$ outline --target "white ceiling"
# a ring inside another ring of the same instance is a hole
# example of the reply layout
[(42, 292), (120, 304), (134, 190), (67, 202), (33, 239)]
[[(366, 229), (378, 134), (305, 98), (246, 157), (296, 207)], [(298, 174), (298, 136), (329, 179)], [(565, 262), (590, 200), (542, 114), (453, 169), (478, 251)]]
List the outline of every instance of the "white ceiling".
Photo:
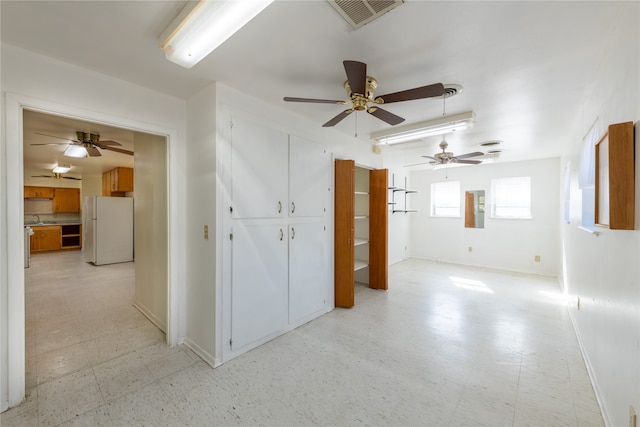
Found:
[[(282, 96), (334, 99), (345, 99), (343, 59), (359, 60), (368, 64), (368, 74), (378, 79), (378, 95), (438, 82), (461, 84), (464, 91), (446, 100), (447, 115), (473, 110), (477, 116), (475, 128), (447, 136), (450, 151), (458, 154), (478, 150), (479, 142), (502, 139), (500, 161), (559, 156), (562, 146), (574, 135), (582, 103), (589, 97), (590, 85), (607, 44), (619, 37), (615, 24), (623, 14), (638, 12), (635, 2), (514, 2), (409, 1), (355, 32), (324, 0), (277, 1), (191, 70), (187, 70), (167, 61), (159, 47), (158, 36), (185, 3), (177, 1), (0, 1), (2, 41), (187, 100), (211, 81), (221, 82), (322, 124), (345, 108), (337, 105), (285, 103)], [(384, 108), (407, 119), (404, 125), (442, 116), (443, 99), (428, 99), (391, 104)], [(441, 138), (435, 137), (424, 141), (391, 148), (395, 160), (408, 164), (420, 161), (419, 154), (435, 154)], [(33, 128), (49, 133), (66, 131), (71, 137), (78, 124), (50, 121), (41, 123), (34, 119), (25, 129), (25, 142), (52, 142), (33, 135)], [(359, 139), (368, 144), (368, 133), (390, 128), (386, 123), (360, 112), (357, 122)], [(355, 119), (352, 114), (335, 127), (353, 136)], [(128, 143), (127, 137), (104, 129), (102, 138)], [(30, 160), (33, 150), (25, 150), (25, 160)]]

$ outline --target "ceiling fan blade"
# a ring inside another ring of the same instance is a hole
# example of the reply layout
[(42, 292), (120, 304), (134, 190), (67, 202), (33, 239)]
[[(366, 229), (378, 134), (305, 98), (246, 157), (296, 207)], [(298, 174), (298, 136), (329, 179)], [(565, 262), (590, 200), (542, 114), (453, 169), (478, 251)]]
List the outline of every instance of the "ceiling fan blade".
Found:
[(112, 151), (120, 153), (129, 155), (133, 155), (135, 153), (132, 151), (123, 149), (109, 146), (104, 146), (106, 147), (100, 147), (106, 150)]
[(85, 149), (87, 150), (87, 152), (90, 157), (94, 157), (101, 156), (101, 154), (97, 148), (93, 147), (89, 147)]
[(78, 142), (72, 138), (69, 138), (52, 135), (46, 134), (44, 133), (34, 132), (35, 134), (49, 137), (61, 139), (69, 141)]
[(31, 144), (29, 145), (33, 146), (44, 146), (61, 145), (67, 145), (73, 142), (69, 141), (68, 142), (52, 143)]
[(390, 112), (377, 107), (373, 107), (368, 110), (368, 113), (382, 120), (391, 125), (396, 125), (404, 121), (405, 119)]
[(431, 85), (415, 88), (383, 95), (379, 97), (383, 99), (384, 103), (390, 103), (397, 102), (442, 96), (444, 93), (444, 85), (441, 83), (437, 83)]
[(347, 77), (352, 93), (357, 93), (363, 95), (365, 94), (366, 86), (366, 73), (367, 65), (361, 62), (349, 60), (345, 60), (343, 63)]
[(81, 178), (72, 177), (68, 177), (64, 176), (65, 177), (61, 177), (65, 179), (76, 180), (81, 180)]
[(36, 176), (30, 176), (33, 178), (37, 178), (41, 177), (46, 178), (54, 178), (53, 176), (49, 175), (38, 175)]
[(437, 160), (436, 158), (429, 156), (423, 156), (425, 155), (421, 156), (421, 157), (426, 158), (433, 160)]
[(458, 160), (456, 157), (455, 163), (466, 164), (479, 164), (483, 162), (479, 160)]
[(289, 102), (295, 102), (316, 103), (341, 104), (343, 104), (346, 102), (339, 100), (332, 100), (318, 99), (304, 98), (288, 97), (284, 97), (283, 100)]
[(105, 148), (100, 146), (113, 146), (113, 145), (117, 146), (121, 146), (123, 145), (115, 141), (107, 140), (99, 140), (99, 142), (95, 144), (97, 145), (101, 148)]
[(341, 121), (351, 113), (353, 112), (353, 109), (347, 109), (342, 112), (324, 124), (323, 123), (323, 127), (330, 127), (335, 125)]
[(423, 163), (418, 163), (406, 165), (403, 166), (405, 167), (409, 167), (423, 165), (431, 164), (433, 162), (421, 162)]
[(456, 156), (454, 157), (457, 159), (463, 159), (467, 158), (481, 156), (485, 154), (481, 152), (473, 152), (471, 153), (467, 153), (462, 155)]

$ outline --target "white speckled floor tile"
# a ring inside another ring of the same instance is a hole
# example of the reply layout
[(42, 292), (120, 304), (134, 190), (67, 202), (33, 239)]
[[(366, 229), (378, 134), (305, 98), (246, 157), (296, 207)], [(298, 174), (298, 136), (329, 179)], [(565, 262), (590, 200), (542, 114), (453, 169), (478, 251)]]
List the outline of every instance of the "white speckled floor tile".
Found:
[(38, 386), (38, 426), (55, 426), (102, 405), (104, 401), (92, 369), (89, 368), (43, 384)]
[[(26, 269), (27, 361), (27, 402), (2, 414), (1, 426), (255, 426), (361, 425), (374, 426), (542, 426), (603, 427), (603, 422), (566, 308), (553, 297), (559, 292), (554, 278), (488, 270), (410, 259), (389, 267), (389, 292), (374, 291), (359, 283), (356, 287), (356, 307), (336, 310), (213, 369), (184, 346), (166, 347), (164, 334), (133, 306), (135, 273), (133, 262), (97, 269), (83, 262), (78, 252), (34, 256), (31, 268)], [(36, 378), (48, 380), (35, 386)]]
[(75, 344), (69, 346), (38, 355), (36, 361), (37, 383), (41, 384), (87, 368), (90, 366), (85, 350), (82, 344)]
[(137, 354), (133, 352), (93, 367), (98, 384), (106, 402), (113, 400), (142, 388), (146, 385), (154, 381), (153, 375)]

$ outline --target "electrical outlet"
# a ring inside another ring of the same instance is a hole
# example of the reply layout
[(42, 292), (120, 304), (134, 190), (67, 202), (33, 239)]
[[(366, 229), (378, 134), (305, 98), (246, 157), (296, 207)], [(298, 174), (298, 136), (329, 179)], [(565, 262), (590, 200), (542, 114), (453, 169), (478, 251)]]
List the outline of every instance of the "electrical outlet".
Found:
[(535, 259), (535, 262), (539, 262), (541, 261), (541, 257), (538, 255), (536, 255), (534, 259)]
[(473, 250), (473, 249), (470, 245), (468, 248), (468, 252), (472, 252)]
[(633, 406), (630, 406), (629, 409), (629, 427), (638, 427), (637, 424), (637, 416)]
[(209, 229), (208, 225), (204, 225), (204, 238), (207, 239), (209, 238)]

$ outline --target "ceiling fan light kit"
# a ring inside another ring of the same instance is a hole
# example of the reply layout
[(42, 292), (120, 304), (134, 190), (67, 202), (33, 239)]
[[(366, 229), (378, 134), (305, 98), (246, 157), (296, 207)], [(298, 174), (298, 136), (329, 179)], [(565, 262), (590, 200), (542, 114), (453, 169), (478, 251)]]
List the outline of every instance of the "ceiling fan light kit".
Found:
[(403, 128), (394, 128), (370, 134), (370, 138), (377, 144), (390, 145), (413, 141), (425, 138), (431, 136), (441, 135), (465, 129), (472, 128), (475, 122), (475, 113), (471, 111), (454, 115), (444, 116), (439, 118), (402, 127)]
[(87, 150), (84, 146), (71, 144), (65, 150), (63, 155), (67, 157), (78, 158), (83, 158), (87, 156), (88, 154)]
[(236, 0), (222, 1), (202, 0), (196, 3), (189, 2), (160, 36), (160, 48), (164, 50), (166, 59), (188, 69), (191, 68), (203, 59), (268, 6), (274, 0)]
[(60, 165), (56, 165), (52, 170), (53, 173), (57, 174), (66, 173), (70, 171), (71, 170), (71, 166)]

